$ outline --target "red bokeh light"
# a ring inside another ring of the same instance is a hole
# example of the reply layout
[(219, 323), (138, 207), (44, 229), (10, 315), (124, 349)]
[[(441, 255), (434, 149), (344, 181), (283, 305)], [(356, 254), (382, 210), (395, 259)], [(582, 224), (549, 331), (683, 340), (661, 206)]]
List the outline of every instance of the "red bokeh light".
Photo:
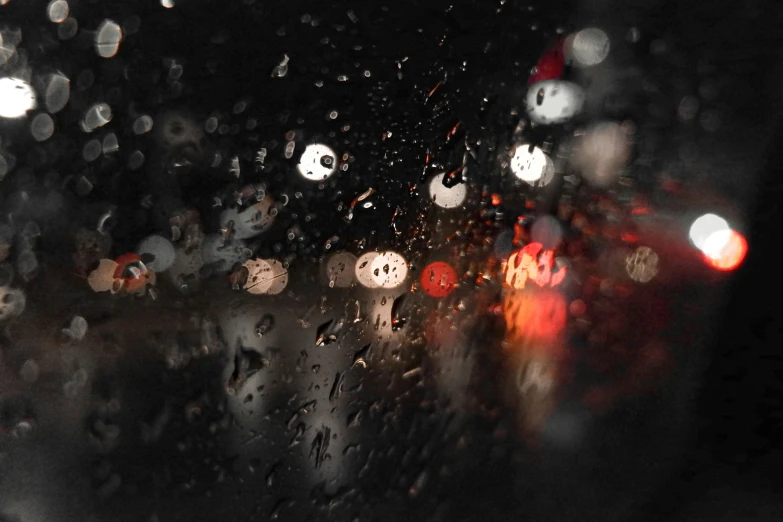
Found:
[(422, 273), (420, 281), (424, 292), (433, 297), (439, 298), (447, 296), (453, 291), (458, 281), (457, 273), (447, 262), (437, 261), (426, 266)]
[(552, 48), (546, 51), (541, 57), (534, 68), (528, 82), (529, 85), (542, 81), (559, 79), (563, 75), (565, 58), (564, 49), (565, 39), (559, 39)]
[(717, 252), (705, 256), (706, 262), (715, 269), (723, 271), (730, 271), (735, 269), (740, 266), (745, 257), (748, 247), (747, 242), (741, 234), (732, 230), (724, 246)]

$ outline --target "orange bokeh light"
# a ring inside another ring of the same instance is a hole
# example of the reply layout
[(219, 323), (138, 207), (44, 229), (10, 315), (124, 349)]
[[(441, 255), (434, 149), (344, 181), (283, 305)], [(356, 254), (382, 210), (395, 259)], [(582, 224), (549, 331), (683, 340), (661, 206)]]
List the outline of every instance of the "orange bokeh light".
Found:
[(705, 255), (706, 262), (715, 269), (723, 271), (730, 271), (736, 269), (743, 261), (747, 252), (748, 246), (747, 242), (741, 234), (733, 230), (729, 234), (728, 239), (720, 250)]
[(529, 342), (546, 345), (553, 342), (565, 328), (567, 320), (567, 305), (562, 295), (557, 291), (547, 288), (539, 288), (534, 286), (524, 290), (511, 290), (504, 296), (503, 305), (503, 312), (506, 323), (506, 341), (525, 344)]
[(554, 261), (554, 250), (544, 250), (540, 243), (530, 243), (510, 256), (505, 264), (504, 270), (505, 276), (504, 281), (507, 286), (516, 289), (524, 288), (529, 280), (541, 287), (548, 286), (558, 286), (566, 276), (566, 267), (561, 268), (553, 273)]

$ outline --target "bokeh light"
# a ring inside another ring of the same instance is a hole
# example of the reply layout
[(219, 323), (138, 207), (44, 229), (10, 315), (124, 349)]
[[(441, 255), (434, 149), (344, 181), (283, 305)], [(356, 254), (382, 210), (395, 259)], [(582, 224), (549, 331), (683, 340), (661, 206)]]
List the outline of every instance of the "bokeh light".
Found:
[(509, 290), (503, 297), (503, 313), (506, 323), (506, 338), (518, 347), (530, 344), (534, 345), (554, 347), (551, 343), (562, 332), (566, 325), (568, 317), (568, 306), (562, 294), (554, 289), (533, 287), (524, 290), (516, 289)]
[(108, 132), (103, 138), (102, 143), (102, 149), (104, 154), (115, 152), (119, 149), (119, 143), (116, 134), (112, 132)]
[(175, 249), (171, 241), (160, 235), (151, 235), (142, 240), (136, 248), (136, 253), (141, 256), (145, 254), (153, 258), (145, 261), (146, 265), (155, 272), (163, 272), (169, 269), (173, 265), (176, 255)]
[(288, 271), (280, 261), (272, 259), (251, 259), (244, 262), (243, 266), (248, 272), (247, 279), (244, 288), (249, 293), (256, 295), (260, 295), (264, 294), (275, 295), (281, 293), (286, 287), (288, 283)]
[(465, 201), (467, 193), (467, 186), (463, 183), (458, 183), (452, 187), (444, 187), (443, 180), (446, 174), (442, 173), (433, 177), (429, 184), (429, 190), (430, 196), (435, 204), (442, 208), (448, 209), (460, 207)]
[(510, 168), (516, 177), (528, 183), (533, 184), (541, 180), (545, 176), (550, 163), (545, 153), (540, 148), (526, 144), (516, 146), (516, 148), (510, 163)]
[(572, 63), (579, 67), (589, 67), (599, 64), (605, 60), (609, 54), (611, 46), (610, 40), (607, 34), (599, 28), (586, 28), (567, 38), (566, 43), (566, 54)]
[(272, 259), (266, 260), (270, 267), (272, 274), (272, 284), (267, 292), (272, 295), (276, 295), (284, 291), (288, 283), (288, 271), (280, 261)]
[(110, 106), (105, 103), (98, 103), (91, 106), (87, 111), (82, 121), (82, 129), (86, 132), (91, 132), (103, 126), (112, 120), (112, 111)]
[(272, 269), (269, 263), (262, 259), (252, 259), (245, 262), (243, 266), (248, 269), (248, 276), (244, 288), (248, 293), (256, 295), (267, 294), (273, 283), (273, 274)]
[(599, 122), (588, 128), (579, 141), (574, 153), (573, 163), (579, 167), (582, 177), (592, 185), (596, 187), (606, 187), (617, 181), (631, 154), (631, 142), (627, 133), (621, 125), (613, 122)]
[(228, 208), (220, 215), (220, 227), (224, 230), (231, 228), (234, 237), (238, 239), (247, 239), (255, 237), (267, 230), (275, 221), (271, 197), (266, 196), (261, 201), (241, 210), (235, 207)]
[(534, 84), (529, 87), (526, 98), (527, 114), (532, 122), (543, 125), (560, 124), (572, 119), (581, 112), (584, 104), (585, 96), (583, 89), (578, 84), (559, 80), (546, 80)]
[(142, 115), (134, 121), (133, 128), (133, 132), (138, 135), (148, 132), (152, 129), (153, 125), (153, 119), (148, 115)]
[(534, 67), (528, 80), (528, 84), (531, 85), (540, 81), (558, 79), (561, 77), (564, 71), (564, 64), (565, 60), (564, 53), (564, 39), (559, 39), (555, 44), (542, 55)]
[(355, 274), (358, 281), (361, 285), (367, 288), (376, 288), (380, 287), (380, 283), (377, 282), (373, 276), (372, 272), (374, 260), (381, 254), (377, 252), (367, 252), (359, 257), (356, 263)]
[(421, 287), (424, 292), (433, 297), (440, 298), (445, 297), (452, 293), (456, 287), (458, 281), (458, 277), (456, 272), (447, 262), (437, 261), (426, 266), (423, 271), (420, 278)]
[(50, 21), (54, 23), (60, 23), (64, 21), (68, 16), (69, 10), (69, 6), (67, 0), (51, 0), (47, 8), (47, 14)]
[[(689, 235), (690, 239), (695, 247), (704, 252), (707, 239), (714, 234), (720, 232), (726, 232), (730, 230), (730, 226), (726, 220), (719, 216), (711, 213), (708, 213), (701, 216), (695, 220), (690, 228)], [(715, 240), (722, 237), (727, 239), (727, 236), (717, 236), (713, 239), (712, 250), (719, 250), (724, 245), (716, 245)]]
[(5, 77), (0, 79), (0, 117), (7, 118), (18, 118), (23, 116), (29, 111), (36, 107), (36, 96), (30, 84), (23, 80), (18, 78)]
[(518, 289), (524, 289), (529, 281), (540, 287), (557, 286), (563, 282), (567, 273), (567, 266), (558, 267), (553, 273), (555, 266), (554, 251), (544, 249), (540, 243), (529, 243), (522, 248), (511, 254), (504, 264), (504, 284), (508, 287)]
[(748, 247), (747, 242), (743, 236), (738, 232), (733, 230), (723, 230), (715, 232), (709, 236), (705, 242), (703, 251), (708, 264), (717, 270), (726, 271), (730, 271), (739, 267), (743, 261), (747, 252)]
[(326, 276), (329, 287), (347, 288), (352, 285), (356, 277), (355, 273), (357, 261), (356, 256), (348, 252), (339, 252), (330, 256), (326, 264)]
[(117, 53), (122, 39), (122, 31), (119, 25), (111, 20), (107, 19), (102, 22), (97, 31), (95, 39), (95, 48), (98, 55), (104, 58), (111, 58)]
[(625, 266), (629, 277), (636, 282), (645, 283), (651, 281), (657, 275), (659, 268), (659, 258), (656, 252), (650, 248), (645, 246), (641, 246), (627, 256)]
[(92, 139), (85, 144), (83, 148), (82, 155), (83, 159), (88, 162), (94, 161), (100, 156), (102, 152), (102, 148), (101, 143), (98, 139)]
[(118, 263), (110, 259), (101, 259), (97, 268), (90, 273), (88, 277), (88, 283), (94, 292), (114, 291), (114, 273), (119, 266)]
[(45, 113), (40, 113), (33, 118), (30, 125), (31, 134), (36, 141), (44, 141), (51, 137), (54, 132), (54, 123), (51, 117)]
[(311, 181), (323, 181), (334, 173), (337, 167), (337, 157), (333, 150), (322, 144), (310, 144), (305, 149), (298, 163), (298, 170), (302, 176)]
[(48, 79), (44, 95), (44, 101), (47, 111), (53, 114), (63, 109), (69, 100), (70, 94), (70, 80), (64, 75), (58, 72), (51, 75)]
[(399, 287), (405, 280), (408, 273), (407, 261), (401, 254), (391, 251), (383, 252), (373, 259), (371, 267), (371, 274), (377, 285), (383, 288), (389, 289)]

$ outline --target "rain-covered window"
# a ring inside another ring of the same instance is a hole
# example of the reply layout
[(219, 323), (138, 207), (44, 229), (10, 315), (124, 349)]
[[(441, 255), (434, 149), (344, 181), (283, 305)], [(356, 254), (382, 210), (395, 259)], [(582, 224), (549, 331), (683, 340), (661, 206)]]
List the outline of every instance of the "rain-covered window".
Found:
[(693, 412), (730, 283), (754, 251), (752, 211), (777, 115), (782, 63), (763, 36), (775, 25), (762, 0), (713, 5), (659, 0), (272, 1), (260, 0), (0, 0), (0, 521), (338, 521), (466, 520), (630, 521), (681, 466), (698, 439)]

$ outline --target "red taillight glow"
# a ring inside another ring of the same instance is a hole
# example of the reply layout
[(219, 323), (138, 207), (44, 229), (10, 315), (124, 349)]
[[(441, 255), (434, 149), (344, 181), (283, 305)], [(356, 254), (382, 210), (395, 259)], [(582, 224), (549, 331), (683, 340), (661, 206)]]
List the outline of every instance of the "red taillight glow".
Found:
[[(743, 236), (738, 232), (731, 230), (725, 233), (719, 232), (714, 233), (715, 239), (711, 236), (705, 243), (704, 253), (707, 264), (718, 270), (725, 271), (730, 271), (739, 267), (743, 261), (747, 252), (748, 247), (747, 242)], [(716, 237), (720, 234), (724, 235), (724, 237)], [(711, 242), (716, 246), (710, 247)]]

